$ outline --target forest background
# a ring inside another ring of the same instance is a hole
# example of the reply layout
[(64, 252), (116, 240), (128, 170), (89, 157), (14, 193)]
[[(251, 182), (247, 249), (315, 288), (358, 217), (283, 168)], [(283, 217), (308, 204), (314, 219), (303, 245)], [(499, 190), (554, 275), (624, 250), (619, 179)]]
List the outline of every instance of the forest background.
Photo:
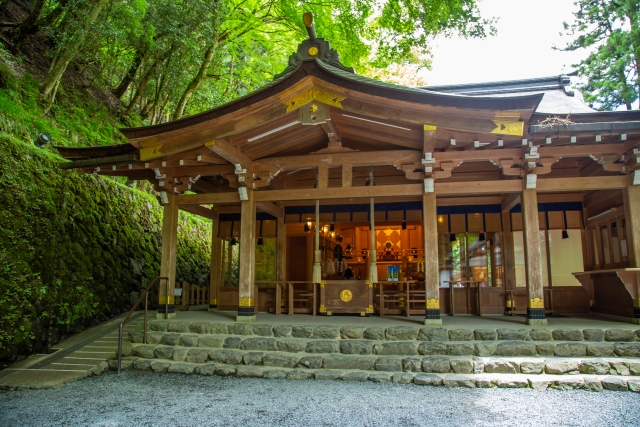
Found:
[[(151, 185), (60, 170), (58, 164), (63, 160), (50, 144), (42, 149), (32, 143), (37, 134), (47, 131), (56, 146), (81, 147), (127, 143), (117, 128), (159, 124), (205, 111), (247, 94), (270, 81), (286, 67), (287, 58), (307, 35), (301, 20), (303, 12), (314, 12), (317, 35), (331, 41), (346, 66), (354, 67), (360, 74), (406, 85), (424, 84), (416, 70), (429, 66), (429, 41), (436, 36), (486, 37), (495, 33), (495, 18), (480, 16), (476, 0), (329, 0), (322, 2), (299, 0), (0, 0), (0, 269), (0, 363), (12, 361), (32, 352), (44, 351), (69, 334), (116, 315), (130, 307), (135, 296), (159, 271), (162, 214)], [(211, 222), (182, 212), (180, 217), (177, 278), (203, 287), (208, 283), (211, 234)], [(638, 0), (626, 0), (634, 8)]]

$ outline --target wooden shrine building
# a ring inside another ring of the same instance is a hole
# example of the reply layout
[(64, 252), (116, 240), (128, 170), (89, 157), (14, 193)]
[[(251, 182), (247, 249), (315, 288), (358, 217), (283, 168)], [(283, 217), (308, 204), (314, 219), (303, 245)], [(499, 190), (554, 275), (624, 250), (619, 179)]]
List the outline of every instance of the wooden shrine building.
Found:
[(175, 256), (178, 208), (213, 219), (210, 309), (237, 310), (237, 321), (254, 321), (256, 311), (284, 312), (424, 315), (425, 325), (439, 325), (443, 314), (526, 314), (528, 324), (545, 325), (547, 314), (588, 314), (592, 312), (636, 322), (640, 321), (640, 111), (594, 112), (568, 89), (569, 76), (483, 84), (416, 88), (398, 86), (360, 76), (340, 63), (339, 56), (326, 40), (316, 37), (309, 19), (309, 37), (289, 59), (288, 67), (268, 85), (244, 97), (200, 114), (160, 125), (122, 130), (130, 144), (82, 149), (58, 148), (67, 161), (62, 167), (153, 182), (164, 207), (161, 275), (171, 278), (168, 289), (160, 288), (160, 303), (168, 305), (169, 316), (174, 316)]

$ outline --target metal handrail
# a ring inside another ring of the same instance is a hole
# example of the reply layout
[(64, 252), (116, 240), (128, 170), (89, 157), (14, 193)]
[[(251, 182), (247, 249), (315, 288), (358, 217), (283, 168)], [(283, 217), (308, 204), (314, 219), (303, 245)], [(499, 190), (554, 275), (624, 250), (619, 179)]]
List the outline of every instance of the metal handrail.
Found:
[(123, 327), (133, 313), (138, 307), (142, 301), (143, 297), (145, 299), (144, 328), (143, 337), (143, 343), (146, 344), (148, 303), (148, 294), (152, 287), (160, 280), (166, 280), (165, 318), (168, 318), (169, 292), (169, 279), (166, 277), (156, 276), (151, 282), (150, 284), (139, 298), (127, 315), (119, 325), (118, 355), (118, 374), (122, 373), (121, 372), (122, 347), (123, 331)]

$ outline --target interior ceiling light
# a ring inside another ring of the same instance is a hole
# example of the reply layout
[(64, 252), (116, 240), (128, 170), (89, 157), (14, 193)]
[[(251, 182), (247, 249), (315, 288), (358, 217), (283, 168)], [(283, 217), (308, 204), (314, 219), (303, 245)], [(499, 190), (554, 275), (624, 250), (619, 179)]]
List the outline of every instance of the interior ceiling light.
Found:
[(284, 125), (277, 128), (272, 129), (266, 132), (256, 136), (247, 139), (248, 142), (252, 142), (256, 140), (264, 137), (270, 135), (279, 131), (295, 125), (299, 123), (299, 121), (295, 121)]
[(368, 122), (382, 125), (408, 131), (411, 131), (411, 129), (394, 125), (389, 124), (376, 121), (358, 117), (345, 114), (342, 116), (355, 119)]

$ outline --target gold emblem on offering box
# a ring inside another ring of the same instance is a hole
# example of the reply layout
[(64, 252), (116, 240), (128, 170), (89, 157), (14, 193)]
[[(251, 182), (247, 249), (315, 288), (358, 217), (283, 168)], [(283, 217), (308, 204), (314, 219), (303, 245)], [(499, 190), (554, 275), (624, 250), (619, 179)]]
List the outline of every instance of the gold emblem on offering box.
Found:
[(347, 289), (340, 291), (340, 299), (341, 301), (346, 303), (350, 301), (351, 301), (353, 296), (351, 291)]

